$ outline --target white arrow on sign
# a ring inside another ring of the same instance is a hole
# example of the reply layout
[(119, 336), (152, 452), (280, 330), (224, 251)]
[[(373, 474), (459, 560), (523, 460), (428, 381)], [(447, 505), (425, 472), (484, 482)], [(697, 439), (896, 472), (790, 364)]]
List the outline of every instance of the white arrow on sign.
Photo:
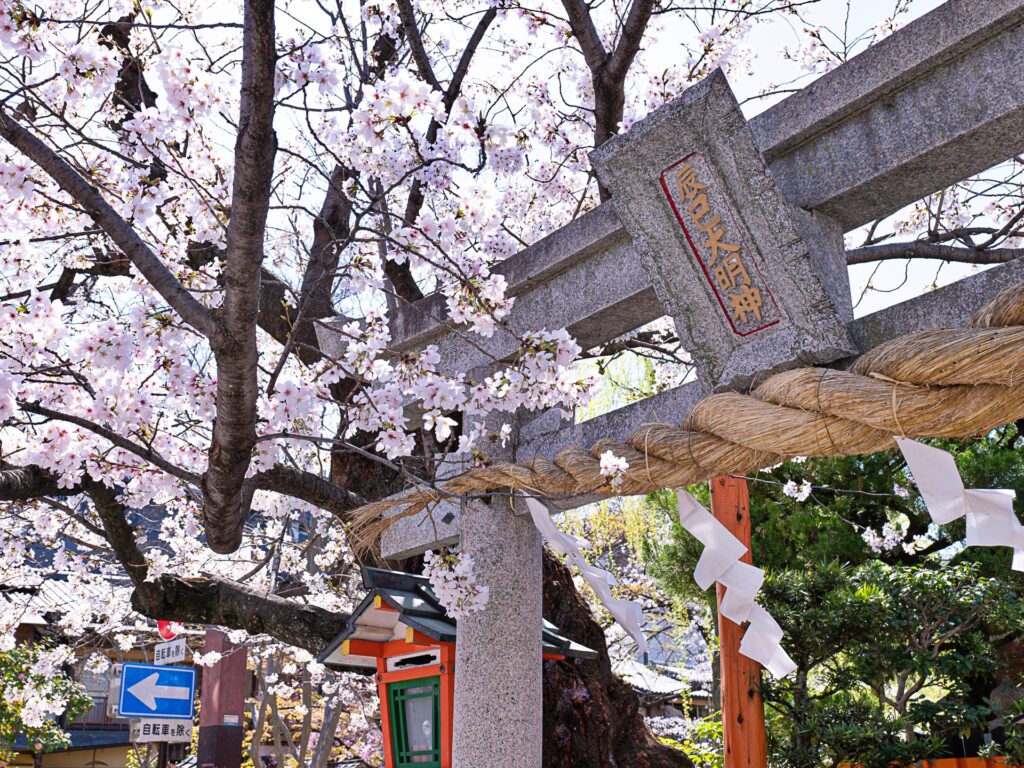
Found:
[(156, 699), (186, 700), (190, 698), (191, 690), (188, 686), (183, 687), (162, 685), (158, 685), (159, 673), (154, 673), (127, 688), (127, 691), (145, 705), (148, 709), (156, 711), (157, 707)]

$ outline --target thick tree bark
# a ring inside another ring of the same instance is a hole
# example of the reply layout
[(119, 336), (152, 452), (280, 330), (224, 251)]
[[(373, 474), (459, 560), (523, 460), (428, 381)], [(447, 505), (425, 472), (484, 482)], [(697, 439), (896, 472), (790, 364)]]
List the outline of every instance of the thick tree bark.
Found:
[(343, 630), (349, 617), (345, 614), (332, 612), (313, 605), (305, 605), (273, 595), (249, 589), (239, 584), (212, 578), (187, 579), (164, 575), (151, 582), (137, 584), (132, 597), (132, 608), (151, 618), (195, 624), (220, 626), (245, 630), (252, 634), (267, 634), (283, 642), (318, 653)]
[(209, 547), (219, 553), (232, 553), (240, 546), (247, 510), (243, 504), (243, 483), (255, 444), (258, 394), (256, 320), (258, 315), (264, 242), (277, 140), (273, 129), (274, 107), (274, 83), (276, 62), (274, 8), (273, 0), (249, 0), (245, 3), (241, 95), (238, 136), (234, 154), (235, 164), (229, 225), (227, 229), (223, 303), (217, 313), (217, 332), (209, 337), (217, 362), (217, 415), (208, 456), (210, 461), (202, 482), (203, 514)]
[[(622, 23), (621, 31), (614, 49), (610, 52), (605, 48), (592, 17), (590, 5), (582, 0), (561, 0), (572, 34), (579, 45), (590, 73), (594, 95), (594, 146), (599, 147), (618, 132), (624, 114), (625, 96), (624, 92), (626, 76), (638, 52), (655, 6), (655, 0), (634, 0)], [(610, 200), (610, 192), (599, 183), (599, 193), (602, 201)]]
[(127, 520), (125, 507), (117, 500), (116, 491), (86, 476), (81, 485), (92, 499), (111, 548), (133, 583), (132, 605), (135, 610), (150, 618), (247, 630), (251, 634), (268, 634), (282, 641), (317, 653), (344, 629), (349, 616), (251, 589), (241, 584), (211, 576), (187, 579), (166, 574), (149, 580), (149, 565), (136, 543), (134, 530)]
[(61, 488), (58, 484), (57, 478), (45, 469), (35, 465), (31, 465), (22, 467), (10, 465), (0, 461), (0, 501), (27, 501), (47, 496), (73, 495), (81, 492), (81, 488)]
[(607, 768), (611, 766), (634, 768), (689, 768), (693, 765), (682, 753), (661, 743), (646, 726), (639, 711), (639, 700), (632, 688), (612, 673), (603, 631), (575, 588), (569, 569), (545, 549), (544, 570), (544, 617), (558, 626), (563, 635), (598, 651), (600, 655), (594, 661), (573, 660), (544, 662), (544, 768)]

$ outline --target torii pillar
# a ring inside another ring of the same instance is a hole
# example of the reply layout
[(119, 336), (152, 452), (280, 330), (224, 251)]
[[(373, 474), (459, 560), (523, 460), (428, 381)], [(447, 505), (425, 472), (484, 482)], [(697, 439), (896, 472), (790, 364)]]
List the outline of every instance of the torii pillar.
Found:
[(541, 768), (543, 732), (542, 603), (542, 538), (529, 516), (514, 514), (507, 495), (495, 495), (490, 502), (467, 502), (461, 517), (461, 551), (473, 557), (479, 582), (490, 587), (486, 609), (458, 618), (454, 707), (453, 768)]

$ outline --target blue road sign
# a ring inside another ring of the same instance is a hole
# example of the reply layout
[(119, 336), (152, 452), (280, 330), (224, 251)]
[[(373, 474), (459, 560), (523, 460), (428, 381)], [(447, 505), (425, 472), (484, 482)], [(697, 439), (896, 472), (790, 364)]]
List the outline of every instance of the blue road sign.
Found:
[(192, 719), (194, 714), (194, 703), (196, 672), (194, 668), (150, 665), (129, 662), (123, 664), (118, 710), (121, 717), (135, 718), (140, 717), (182, 719)]

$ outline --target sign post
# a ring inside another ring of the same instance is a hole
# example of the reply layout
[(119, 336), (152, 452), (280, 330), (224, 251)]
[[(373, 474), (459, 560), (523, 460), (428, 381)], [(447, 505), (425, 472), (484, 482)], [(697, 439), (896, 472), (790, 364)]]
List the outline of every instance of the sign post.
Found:
[(151, 718), (135, 719), (130, 722), (130, 738), (133, 743), (190, 743), (193, 735), (193, 726), (191, 722), (183, 720)]
[(197, 756), (197, 762), (200, 768), (239, 768), (242, 762), (244, 726), (245, 698), (250, 683), (246, 664), (246, 647), (233, 645), (224, 632), (216, 628), (207, 628), (204, 646), (204, 653), (218, 652), (222, 658), (214, 665), (205, 669), (203, 675)]
[(153, 659), (153, 663), (157, 666), (161, 666), (172, 665), (186, 661), (187, 644), (184, 638), (180, 637), (170, 641), (156, 644), (154, 648)]
[(194, 706), (196, 675), (194, 668), (180, 667), (171, 667), (125, 662), (122, 667), (121, 684), (118, 702), (119, 716), (127, 718), (151, 718), (193, 720)]

